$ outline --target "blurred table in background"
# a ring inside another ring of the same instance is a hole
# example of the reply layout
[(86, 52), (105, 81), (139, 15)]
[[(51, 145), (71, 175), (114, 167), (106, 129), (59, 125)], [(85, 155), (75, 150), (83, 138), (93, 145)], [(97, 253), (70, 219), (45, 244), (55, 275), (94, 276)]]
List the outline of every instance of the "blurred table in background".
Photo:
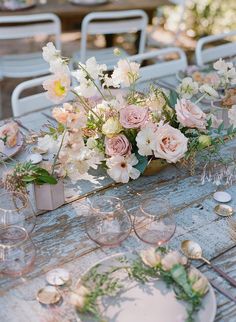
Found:
[(71, 30), (80, 24), (82, 20), (88, 13), (98, 11), (107, 11), (130, 10), (141, 9), (145, 11), (148, 15), (150, 20), (151, 20), (156, 9), (158, 7), (165, 4), (169, 4), (167, 0), (147, 0), (143, 1), (137, 0), (110, 0), (108, 3), (100, 5), (75, 5), (66, 0), (47, 0), (47, 3), (43, 4), (39, 4), (32, 8), (24, 10), (16, 11), (0, 11), (0, 16), (15, 15), (32, 14), (47, 13), (49, 12), (54, 13), (59, 16), (62, 22), (63, 30), (66, 31)]

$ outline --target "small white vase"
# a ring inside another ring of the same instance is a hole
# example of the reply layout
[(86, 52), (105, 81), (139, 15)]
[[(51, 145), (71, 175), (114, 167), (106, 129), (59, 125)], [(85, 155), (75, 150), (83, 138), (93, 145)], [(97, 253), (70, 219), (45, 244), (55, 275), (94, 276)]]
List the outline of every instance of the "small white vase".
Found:
[(53, 185), (49, 184), (38, 185), (34, 185), (34, 190), (36, 206), (38, 210), (53, 210), (63, 205), (65, 201), (64, 189), (64, 185), (62, 180), (59, 180), (57, 184)]

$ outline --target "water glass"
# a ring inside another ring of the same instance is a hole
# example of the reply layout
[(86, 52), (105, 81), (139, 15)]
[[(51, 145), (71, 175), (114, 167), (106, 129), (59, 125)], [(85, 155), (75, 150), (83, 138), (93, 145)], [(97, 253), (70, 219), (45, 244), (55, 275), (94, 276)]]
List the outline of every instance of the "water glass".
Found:
[(89, 237), (94, 241), (100, 245), (105, 246), (113, 246), (118, 245), (127, 238), (130, 233), (132, 227), (130, 217), (125, 209), (125, 208), (121, 199), (114, 197), (103, 197), (94, 198), (90, 206), (90, 212), (88, 217), (86, 221), (86, 230)]
[(143, 201), (140, 205), (135, 215), (134, 222), (134, 230), (138, 238), (147, 243), (152, 245), (159, 246), (164, 244), (169, 241), (174, 234), (176, 227), (175, 221), (172, 209), (168, 201), (165, 197), (159, 197), (157, 198), (149, 198)]
[(9, 226), (7, 227), (1, 227), (0, 230), (0, 273), (5, 274), (11, 276), (21, 276), (26, 273), (30, 271), (33, 265), (35, 258), (36, 251), (34, 245), (29, 237), (27, 232), (24, 228), (16, 226)]
[(11, 225), (23, 227), (28, 233), (32, 232), (36, 222), (36, 217), (32, 207), (29, 201), (27, 196), (21, 193), (15, 192), (6, 192), (0, 195), (0, 228), (6, 227)]

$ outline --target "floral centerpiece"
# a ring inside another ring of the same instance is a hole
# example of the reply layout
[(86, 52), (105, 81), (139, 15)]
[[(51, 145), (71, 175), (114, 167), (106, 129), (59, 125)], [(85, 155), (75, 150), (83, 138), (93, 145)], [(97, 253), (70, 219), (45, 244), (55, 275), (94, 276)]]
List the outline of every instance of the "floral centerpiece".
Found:
[[(52, 43), (48, 43), (43, 49), (43, 57), (50, 65), (50, 71), (54, 74), (46, 80), (43, 85), (50, 99), (56, 103), (62, 102), (71, 91), (74, 95), (75, 101), (54, 108), (52, 112), (53, 117), (59, 122), (57, 127), (50, 126), (49, 131), (45, 132), (38, 142), (39, 148), (47, 148), (52, 154), (60, 146), (60, 153), (56, 167), (59, 172), (70, 177), (72, 181), (91, 178), (88, 172), (90, 168), (96, 169), (100, 165), (104, 166), (109, 176), (117, 182), (127, 183), (130, 179), (137, 179), (144, 171), (152, 159), (156, 158), (161, 159), (168, 163), (175, 163), (194, 154), (198, 151), (208, 146), (213, 146), (222, 141), (221, 134), (222, 127), (215, 122), (214, 118), (205, 114), (197, 104), (205, 96), (217, 97), (217, 92), (209, 85), (201, 87), (202, 96), (195, 103), (173, 91), (165, 91), (161, 88), (151, 87), (145, 94), (136, 90), (136, 84), (140, 77), (140, 65), (135, 62), (130, 62), (126, 59), (120, 59), (113, 72), (108, 74), (106, 65), (97, 63), (95, 58), (89, 58), (85, 64), (78, 63), (78, 69), (70, 72), (68, 65), (69, 60), (61, 56)], [(228, 134), (233, 136), (236, 132), (232, 127)], [(114, 54), (119, 55), (119, 51), (115, 50)], [(73, 86), (71, 85), (73, 77)]]

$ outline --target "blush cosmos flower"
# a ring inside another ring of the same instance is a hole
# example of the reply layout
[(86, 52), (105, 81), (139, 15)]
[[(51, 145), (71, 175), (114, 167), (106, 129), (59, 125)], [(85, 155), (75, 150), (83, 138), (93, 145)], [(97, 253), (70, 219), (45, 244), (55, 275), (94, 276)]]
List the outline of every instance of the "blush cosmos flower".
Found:
[(114, 181), (123, 183), (127, 183), (129, 180), (129, 178), (133, 179), (137, 179), (140, 175), (140, 171), (133, 167), (134, 166), (138, 164), (138, 160), (135, 155), (136, 154), (131, 154), (131, 155), (127, 157), (121, 156), (114, 156), (108, 159), (106, 163), (108, 168), (107, 172), (108, 174)]
[(181, 131), (177, 129), (172, 127), (168, 124), (164, 124), (166, 125), (160, 126), (158, 128), (156, 134), (156, 142), (155, 146), (154, 153), (157, 158), (161, 158), (166, 160), (167, 162), (171, 163), (175, 163), (181, 159), (183, 157), (187, 150), (187, 146), (188, 140), (181, 132)]
[(50, 77), (44, 81), (43, 86), (46, 91), (49, 98), (51, 100), (56, 103), (58, 103), (62, 101), (67, 95), (69, 91), (70, 87), (70, 78), (69, 74), (65, 73), (59, 73)]
[(126, 156), (131, 154), (131, 148), (132, 148), (131, 144), (128, 140), (125, 135), (121, 134), (118, 135), (111, 138), (106, 138), (105, 143), (105, 153), (110, 156), (120, 155), (121, 156)]
[(148, 110), (145, 108), (134, 105), (129, 105), (126, 107), (121, 109), (120, 112), (120, 121), (121, 125), (125, 128), (140, 128), (142, 125), (143, 127), (145, 123), (148, 119)]
[(177, 100), (175, 107), (176, 112), (178, 121), (182, 124), (180, 125), (186, 126), (192, 128), (196, 128), (202, 130), (206, 129), (206, 114), (195, 104), (190, 101), (185, 99), (180, 99), (182, 100)]

